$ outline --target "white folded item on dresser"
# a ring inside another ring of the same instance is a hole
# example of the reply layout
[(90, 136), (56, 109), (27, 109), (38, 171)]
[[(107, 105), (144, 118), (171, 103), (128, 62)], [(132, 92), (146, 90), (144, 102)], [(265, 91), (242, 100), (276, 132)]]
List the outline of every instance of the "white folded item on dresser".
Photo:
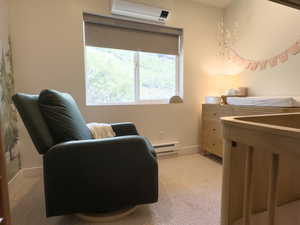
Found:
[(205, 104), (220, 104), (221, 100), (221, 97), (219, 96), (206, 96), (205, 99)]
[(294, 96), (296, 97), (290, 96), (261, 96), (257, 97), (228, 97), (227, 100), (227, 104), (231, 105), (250, 106), (264, 106), (283, 107), (299, 107), (300, 105), (300, 97)]
[(116, 135), (112, 128), (110, 124), (102, 123), (88, 123), (87, 126), (89, 129), (94, 139), (100, 139), (104, 138), (115, 137)]

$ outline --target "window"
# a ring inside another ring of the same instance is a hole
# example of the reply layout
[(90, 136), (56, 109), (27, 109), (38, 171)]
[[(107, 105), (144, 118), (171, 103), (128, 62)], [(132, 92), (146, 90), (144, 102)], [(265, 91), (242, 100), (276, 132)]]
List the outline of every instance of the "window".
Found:
[(139, 52), (126, 50), (103, 48), (88, 46), (86, 48), (86, 89), (87, 105), (134, 103), (143, 103), (156, 102), (169, 100), (172, 96), (177, 95), (177, 57), (173, 55), (169, 55), (154, 53)]
[[(84, 14), (85, 28), (85, 44), (86, 90), (86, 105), (127, 104), (160, 103), (167, 103), (171, 97), (180, 93), (179, 86), (180, 66), (179, 61), (180, 56), (179, 51), (179, 38), (178, 31), (174, 34), (144, 31), (146, 29), (157, 29), (157, 25), (142, 24), (138, 23), (141, 30), (136, 30), (137, 24), (131, 24), (137, 22), (125, 21), (126, 28), (115, 25), (115, 18), (94, 16), (89, 14)], [(174, 32), (174, 28), (167, 28)], [(130, 29), (130, 26), (134, 26), (134, 28)]]

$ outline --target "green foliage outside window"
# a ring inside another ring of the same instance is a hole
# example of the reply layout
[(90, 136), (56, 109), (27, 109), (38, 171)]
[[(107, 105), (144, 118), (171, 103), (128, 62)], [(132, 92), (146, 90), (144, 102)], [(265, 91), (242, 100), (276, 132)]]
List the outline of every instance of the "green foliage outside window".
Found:
[[(132, 103), (138, 100), (153, 100), (168, 99), (174, 95), (176, 91), (176, 56), (139, 52), (123, 50), (93, 47), (87, 46), (86, 49), (86, 84), (87, 104), (90, 105), (128, 103)], [(136, 71), (140, 80), (139, 85), (135, 85), (135, 77)], [(137, 88), (140, 90), (140, 95), (136, 96), (135, 92)]]

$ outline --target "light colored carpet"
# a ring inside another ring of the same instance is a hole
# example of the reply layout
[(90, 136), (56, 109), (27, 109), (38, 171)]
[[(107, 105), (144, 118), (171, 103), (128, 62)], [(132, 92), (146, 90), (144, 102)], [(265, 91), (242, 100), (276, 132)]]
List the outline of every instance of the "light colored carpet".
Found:
[[(160, 189), (159, 202), (155, 204), (145, 206), (141, 206), (131, 215), (119, 221), (104, 224), (111, 225), (220, 225), (220, 206), (221, 184), (221, 164), (198, 154), (193, 155), (189, 155), (164, 159), (159, 159), (160, 181)], [(84, 222), (74, 216), (68, 216), (49, 218), (45, 218), (42, 177), (22, 178), (22, 183), (11, 191), (11, 202), (13, 221), (13, 225), (87, 225), (92, 223)]]

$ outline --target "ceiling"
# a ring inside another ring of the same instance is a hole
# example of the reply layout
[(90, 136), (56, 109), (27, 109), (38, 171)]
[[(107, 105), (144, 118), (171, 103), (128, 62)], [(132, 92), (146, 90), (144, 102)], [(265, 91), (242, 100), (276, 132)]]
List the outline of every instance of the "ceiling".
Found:
[(192, 0), (195, 2), (204, 3), (202, 4), (210, 5), (212, 6), (225, 8), (228, 4), (229, 5), (232, 0)]

